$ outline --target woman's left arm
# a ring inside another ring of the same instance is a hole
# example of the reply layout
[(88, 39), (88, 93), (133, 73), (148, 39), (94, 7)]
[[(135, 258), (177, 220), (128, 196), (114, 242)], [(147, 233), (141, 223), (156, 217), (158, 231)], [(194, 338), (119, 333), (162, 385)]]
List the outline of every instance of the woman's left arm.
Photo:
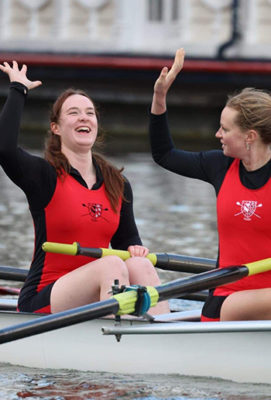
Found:
[(128, 180), (125, 178), (124, 192), (125, 200), (122, 201), (122, 205), (120, 213), (120, 220), (118, 228), (111, 240), (111, 244), (112, 248), (126, 250), (130, 251), (132, 256), (144, 256), (148, 254), (148, 250), (146, 247), (142, 246), (142, 242), (137, 228), (134, 216), (133, 205), (133, 195), (131, 186)]

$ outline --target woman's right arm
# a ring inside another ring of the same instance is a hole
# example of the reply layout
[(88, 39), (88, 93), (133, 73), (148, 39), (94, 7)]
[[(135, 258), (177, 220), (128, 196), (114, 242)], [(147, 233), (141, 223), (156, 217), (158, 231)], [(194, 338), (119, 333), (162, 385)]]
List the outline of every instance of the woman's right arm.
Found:
[(157, 115), (163, 114), (166, 110), (166, 97), (169, 89), (179, 73), (182, 69), (184, 64), (184, 59), (185, 53), (183, 48), (179, 48), (176, 52), (174, 61), (172, 66), (169, 71), (167, 67), (162, 68), (160, 75), (156, 81), (154, 87), (153, 97), (151, 109), (151, 113)]
[(198, 179), (211, 183), (210, 180), (210, 174), (213, 170), (212, 163), (214, 154), (209, 151), (207, 152), (199, 152), (187, 151), (175, 148), (175, 146), (171, 137), (168, 124), (167, 113), (159, 115), (150, 114), (149, 130), (151, 149), (153, 159), (157, 164), (166, 169), (182, 176)]
[(170, 134), (167, 111), (166, 98), (168, 91), (176, 77), (182, 69), (184, 64), (184, 56), (185, 54), (183, 49), (178, 49), (172, 66), (170, 70), (166, 67), (164, 67), (155, 83), (154, 87), (149, 126), (150, 140), (152, 155), (155, 162), (164, 168), (183, 176), (199, 179), (213, 184), (216, 178), (216, 171), (214, 167), (221, 164), (221, 158), (223, 155), (221, 151), (213, 151), (197, 152), (187, 151), (180, 149), (176, 149)]
[(1, 164), (4, 164), (10, 160), (10, 158), (13, 158), (17, 150), (18, 139), (22, 114), (27, 93), (27, 88), (19, 82), (11, 82), (7, 99), (0, 114), (0, 158)]
[(20, 128), (22, 114), (28, 90), (32, 89), (40, 85), (40, 81), (31, 82), (26, 76), (27, 69), (24, 65), (20, 70), (14, 61), (12, 66), (6, 63), (0, 65), (0, 70), (8, 74), (10, 81), (10, 86), (8, 96), (0, 114), (0, 164), (9, 178), (24, 191), (27, 196), (30, 205), (36, 209), (40, 208), (47, 204), (55, 187), (56, 177), (55, 170), (42, 158), (31, 154), (18, 147), (18, 139)]
[(0, 148), (1, 160), (5, 159), (16, 151), (20, 126), (21, 118), (26, 96), (28, 91), (40, 85), (41, 81), (31, 81), (26, 77), (27, 69), (26, 65), (23, 65), (21, 69), (18, 66), (17, 62), (13, 60), (12, 66), (5, 62), (0, 65), (0, 70), (8, 75), (10, 82), (9, 94), (0, 115)]
[(24, 106), (26, 96), (29, 90), (41, 85), (41, 81), (31, 81), (26, 77), (27, 69), (26, 65), (23, 65), (21, 69), (18, 66), (17, 62), (14, 60), (11, 66), (6, 62), (0, 65), (0, 70), (8, 75), (10, 82), (9, 94), (0, 115), (0, 158), (2, 166), (14, 157), (17, 151), (18, 136), (20, 128), (21, 118)]
[(167, 111), (166, 100), (167, 94), (176, 77), (182, 69), (184, 64), (185, 51), (181, 48), (176, 51), (174, 62), (170, 70), (166, 66), (162, 69), (160, 74), (154, 85), (153, 98), (151, 107), (150, 122), (149, 126), (151, 150), (154, 161), (166, 169), (184, 176), (186, 176), (206, 180), (206, 177), (202, 169), (200, 152), (192, 152), (176, 149), (173, 142), (170, 134), (167, 116)]

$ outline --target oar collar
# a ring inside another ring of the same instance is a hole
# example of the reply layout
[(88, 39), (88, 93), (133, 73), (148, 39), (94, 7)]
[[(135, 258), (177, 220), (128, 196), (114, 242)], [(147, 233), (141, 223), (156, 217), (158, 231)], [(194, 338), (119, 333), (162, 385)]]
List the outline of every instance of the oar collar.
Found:
[(130, 314), (134, 315), (139, 316), (146, 314), (150, 307), (152, 307), (156, 305), (158, 301), (159, 297), (158, 291), (154, 287), (148, 286), (147, 287), (139, 285), (134, 285), (127, 287), (122, 287), (122, 292), (111, 296), (118, 301), (119, 305), (119, 310), (117, 314), (118, 315)]

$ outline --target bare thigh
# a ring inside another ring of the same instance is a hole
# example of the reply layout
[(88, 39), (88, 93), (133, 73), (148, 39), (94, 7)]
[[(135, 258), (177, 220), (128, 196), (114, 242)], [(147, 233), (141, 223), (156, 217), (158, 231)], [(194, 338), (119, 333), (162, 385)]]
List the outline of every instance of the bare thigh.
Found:
[(107, 256), (84, 265), (68, 273), (57, 280), (54, 285), (51, 292), (51, 309), (53, 313), (58, 312), (108, 298), (111, 296), (110, 291), (112, 285), (117, 278), (122, 286), (129, 284), (127, 268), (125, 264), (119, 257), (113, 256)]
[(271, 319), (271, 288), (266, 288), (264, 289), (250, 290), (242, 291), (234, 293), (227, 297), (222, 306), (221, 311), (221, 320), (263, 320)]

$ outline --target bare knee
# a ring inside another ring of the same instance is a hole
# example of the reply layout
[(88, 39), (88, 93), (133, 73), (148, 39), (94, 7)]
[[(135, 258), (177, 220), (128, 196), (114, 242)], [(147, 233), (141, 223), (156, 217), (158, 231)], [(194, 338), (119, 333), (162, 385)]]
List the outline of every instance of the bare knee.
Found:
[(126, 264), (129, 269), (135, 268), (136, 269), (145, 269), (143, 270), (147, 273), (152, 273), (154, 270), (154, 268), (151, 262), (148, 258), (142, 257), (132, 257), (126, 260)]
[(106, 277), (112, 276), (116, 275), (116, 279), (122, 278), (120, 279), (124, 280), (128, 280), (129, 276), (128, 270), (126, 265), (124, 261), (119, 258), (118, 256), (111, 255), (103, 258), (104, 263), (103, 264), (102, 268), (104, 271)]
[(135, 284), (150, 285), (160, 285), (160, 280), (156, 270), (152, 264), (149, 259), (142, 257), (132, 257), (125, 261), (129, 272), (129, 276), (130, 282)]

